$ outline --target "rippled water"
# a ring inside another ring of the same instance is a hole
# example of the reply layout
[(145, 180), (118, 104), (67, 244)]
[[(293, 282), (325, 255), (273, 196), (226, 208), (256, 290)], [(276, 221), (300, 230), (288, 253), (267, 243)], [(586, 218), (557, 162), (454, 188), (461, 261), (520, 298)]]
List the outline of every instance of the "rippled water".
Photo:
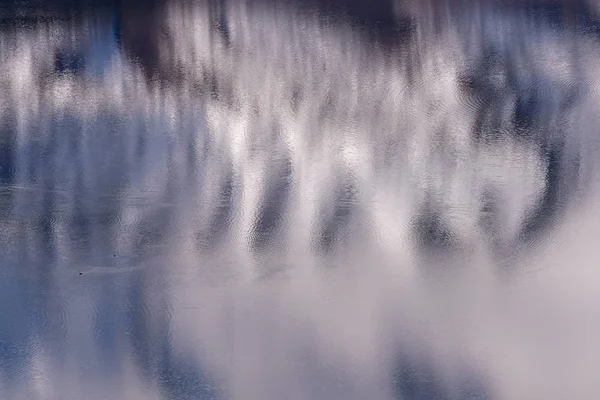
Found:
[(0, 2), (0, 399), (215, 399), (594, 400), (600, 398), (600, 252), (595, 241), (600, 231), (600, 5), (592, 1), (359, 0), (253, 1), (216, 0), (41, 2)]

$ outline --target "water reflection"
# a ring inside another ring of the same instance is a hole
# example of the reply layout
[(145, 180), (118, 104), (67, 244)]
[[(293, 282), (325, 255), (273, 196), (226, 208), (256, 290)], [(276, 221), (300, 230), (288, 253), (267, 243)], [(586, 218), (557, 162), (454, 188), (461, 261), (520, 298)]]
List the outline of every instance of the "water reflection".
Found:
[(0, 394), (9, 399), (119, 398), (204, 399), (354, 398), (399, 399), (594, 399), (600, 394), (595, 374), (600, 357), (596, 339), (600, 323), (593, 306), (599, 300), (592, 239), (597, 230), (596, 169), (599, 80), (597, 6), (584, 2), (381, 2), (367, 9), (358, 2), (173, 2), (142, 4), (133, 3), (85, 4), (76, 13), (37, 5), (3, 5), (9, 17), (0, 20), (0, 246), (2, 253), (0, 288)]

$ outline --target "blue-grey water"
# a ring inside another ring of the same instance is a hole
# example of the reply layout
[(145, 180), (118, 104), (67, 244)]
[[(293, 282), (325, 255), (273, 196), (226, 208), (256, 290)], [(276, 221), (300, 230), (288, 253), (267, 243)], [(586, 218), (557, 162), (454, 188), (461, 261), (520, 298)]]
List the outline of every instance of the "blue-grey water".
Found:
[(395, 399), (400, 400), (593, 400), (600, 399), (600, 4), (595, 0), (359, 0), (35, 1), (0, 0), (0, 400), (205, 400)]

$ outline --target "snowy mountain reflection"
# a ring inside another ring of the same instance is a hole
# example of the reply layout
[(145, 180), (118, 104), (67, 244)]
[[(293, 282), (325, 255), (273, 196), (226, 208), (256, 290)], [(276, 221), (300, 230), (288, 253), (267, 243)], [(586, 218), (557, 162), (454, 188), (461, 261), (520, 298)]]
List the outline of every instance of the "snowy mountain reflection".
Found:
[(50, 6), (35, 2), (3, 3), (0, 24), (0, 222), (0, 397), (8, 399), (457, 399), (596, 399), (600, 394), (598, 379), (600, 320), (594, 306), (600, 298), (594, 243), (600, 208), (597, 175), (600, 75), (598, 6), (589, 2), (434, 1), (392, 2), (381, 0), (365, 8), (360, 1), (246, 2), (172, 0), (166, 3), (90, 2)]

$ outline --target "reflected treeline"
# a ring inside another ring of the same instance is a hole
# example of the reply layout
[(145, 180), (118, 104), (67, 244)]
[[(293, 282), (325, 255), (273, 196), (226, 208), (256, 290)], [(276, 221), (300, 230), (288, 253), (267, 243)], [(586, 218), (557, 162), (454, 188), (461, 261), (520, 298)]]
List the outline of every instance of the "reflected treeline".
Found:
[[(147, 4), (116, 2), (63, 18), (25, 18), (32, 13), (12, 8), (15, 18), (0, 21), (0, 247), (3, 255), (1, 288), (0, 336), (0, 391), (12, 398), (151, 398), (184, 399), (231, 398), (329, 398), (472, 399), (511, 398), (521, 386), (500, 388), (489, 375), (510, 367), (487, 360), (491, 373), (466, 355), (441, 355), (419, 330), (429, 325), (413, 321), (409, 302), (398, 307), (411, 316), (398, 322), (418, 344), (396, 333), (394, 304), (352, 298), (358, 292), (384, 298), (392, 290), (370, 282), (389, 268), (408, 286), (442, 270), (469, 278), (475, 253), (484, 272), (493, 278), (528, 268), (524, 260), (544, 248), (571, 208), (588, 194), (595, 169), (595, 128), (598, 105), (597, 21), (588, 2), (560, 6), (543, 2), (510, 3), (457, 1), (453, 8), (436, 1), (403, 3), (380, 1), (366, 9), (360, 1), (326, 3), (197, 1)], [(332, 304), (311, 291), (320, 286), (349, 296), (348, 304)], [(327, 281), (342, 271), (368, 278), (357, 286)], [(406, 347), (423, 346), (421, 356), (404, 357)], [(261, 294), (256, 287), (272, 282), (276, 289)], [(341, 317), (356, 314), (357, 323)]]

